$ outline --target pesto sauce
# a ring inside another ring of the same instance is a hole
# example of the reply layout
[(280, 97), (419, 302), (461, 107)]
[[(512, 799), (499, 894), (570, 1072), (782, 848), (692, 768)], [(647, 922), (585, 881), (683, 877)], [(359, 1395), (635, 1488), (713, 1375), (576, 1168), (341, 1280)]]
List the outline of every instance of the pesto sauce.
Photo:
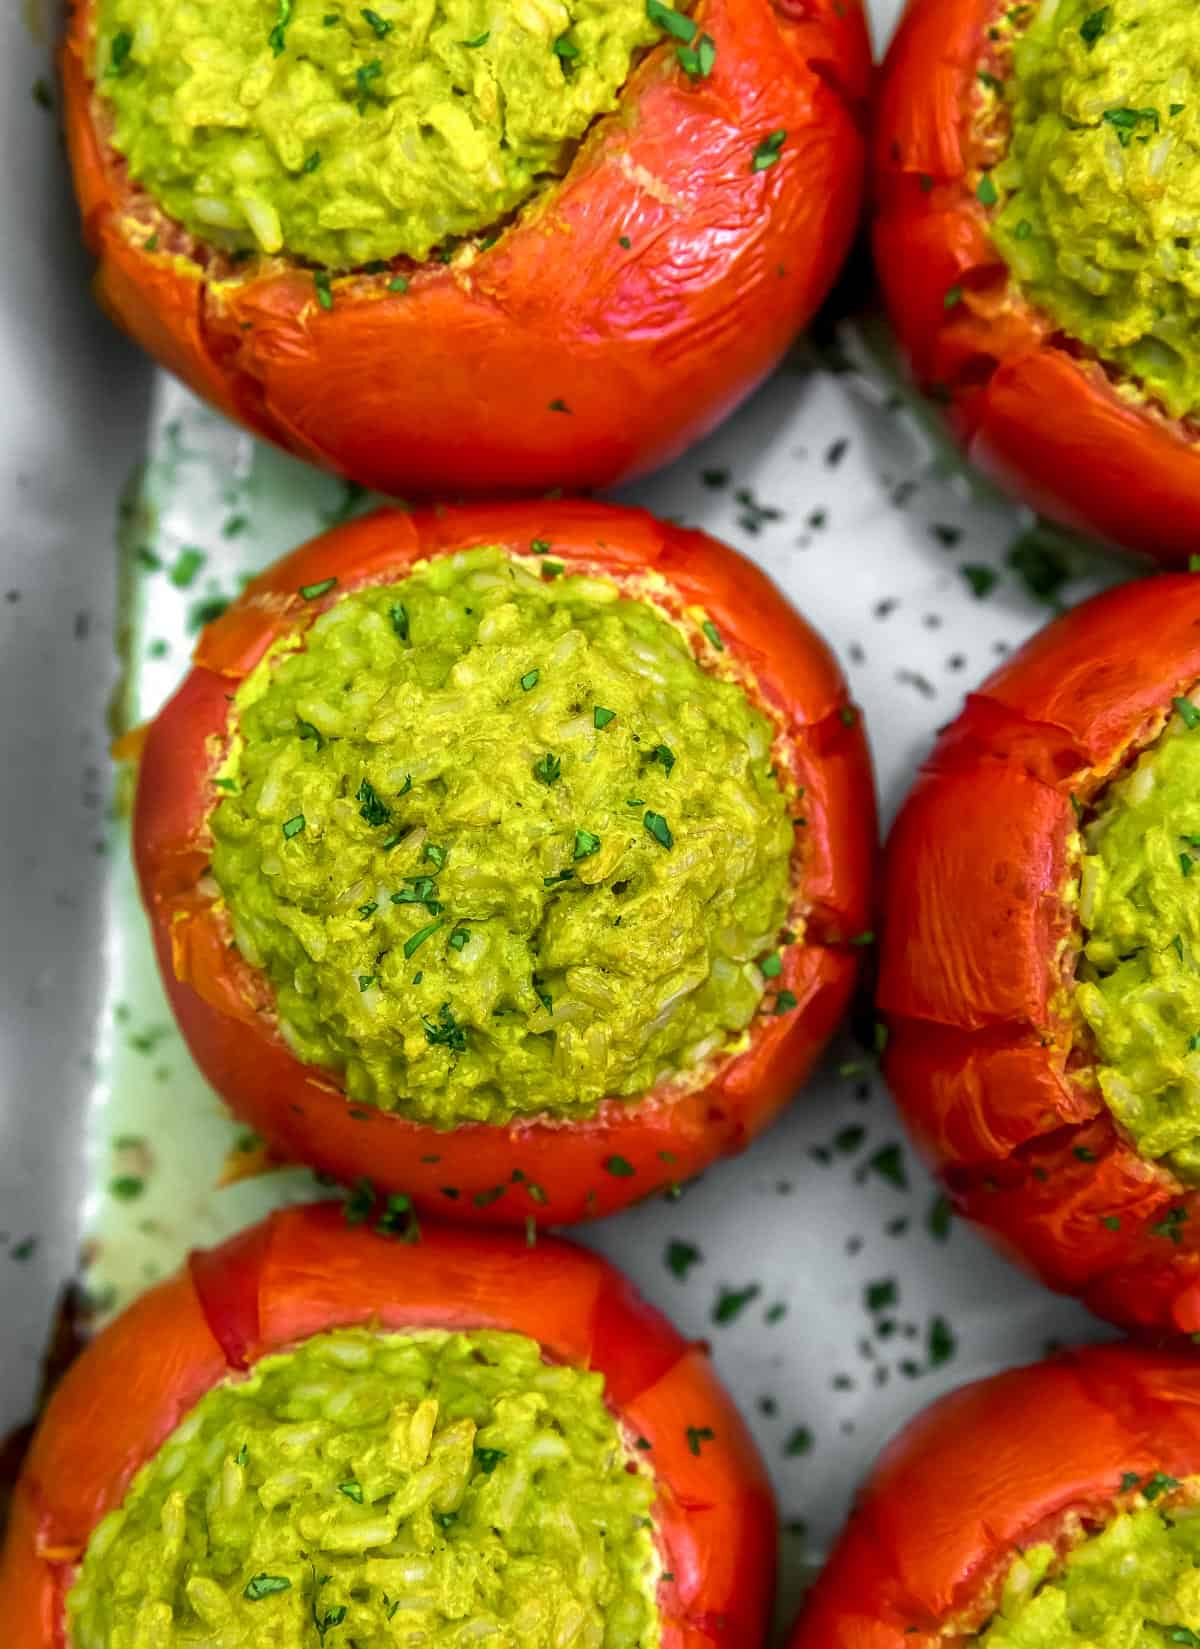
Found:
[(1080, 903), (1084, 942), (1075, 997), (1096, 1042), (1101, 1092), (1118, 1122), (1144, 1157), (1165, 1159), (1188, 1180), (1200, 1177), (1200, 760), (1200, 713), (1186, 700), (1186, 716), (1176, 712), (1161, 738), (1140, 756), (1131, 771), (1108, 787), (1085, 834)]
[(246, 1649), (392, 1649), (407, 1643), (453, 1647), (478, 1641), (521, 1649), (561, 1643), (575, 1649), (655, 1649), (661, 1632), (655, 1595), (658, 1567), (650, 1518), (655, 1488), (643, 1461), (634, 1461), (604, 1403), (602, 1374), (543, 1363), (538, 1344), (518, 1334), (490, 1331), (389, 1335), (349, 1328), (315, 1337), (208, 1392), (134, 1479), (122, 1505), (96, 1528), (66, 1603), (72, 1649), (161, 1649), (219, 1643)]
[(547, 181), (562, 176), (592, 119), (614, 108), (636, 52), (661, 37), (641, 0), (378, 0), (374, 7), (338, 0), (98, 0), (95, 69), (97, 88), (112, 118), (111, 140), (138, 180), (169, 214), (202, 240), (230, 249), (289, 253), (334, 270), (404, 255), (423, 260), (441, 243), (497, 225)]
[(1109, 1525), (1076, 1546), (1058, 1566), (1052, 1546), (1031, 1547), (1018, 1557), (1007, 1579), (1000, 1609), (989, 1626), (970, 1641), (972, 1649), (1139, 1649), (1165, 1649), (1168, 1645), (1193, 1643), (1200, 1624), (1200, 1520), (1194, 1507), (1171, 1506), (1169, 1513), (1144, 1505), (1117, 1515)]
[(979, 199), (1000, 205), (992, 220), (993, 239), (1022, 288), (1062, 329), (1126, 372), (1177, 417), (1200, 409), (1200, 257), (1200, 12), (1175, 0), (1061, 0), (1060, 5), (1028, 8), (1035, 18), (1014, 48), (1014, 73), (1005, 90), (1013, 123), (1008, 156), (980, 182)]
[(520, 565), (492, 548), (427, 563), (403, 583), (355, 592), (338, 601), (308, 630), (303, 650), (278, 652), (240, 689), (225, 793), (212, 816), (213, 868), (243, 954), (274, 982), (282, 1032), (300, 1058), (342, 1071), (349, 1097), (445, 1126), (534, 1114), (587, 1116), (605, 1096), (641, 1096), (664, 1077), (695, 1071), (739, 1038), (761, 1004), (765, 981), (756, 963), (773, 955), (788, 911), (793, 828), (772, 761), (773, 727), (737, 683), (701, 669), (681, 631), (648, 601), (625, 598), (608, 580), (549, 574), (559, 563)]

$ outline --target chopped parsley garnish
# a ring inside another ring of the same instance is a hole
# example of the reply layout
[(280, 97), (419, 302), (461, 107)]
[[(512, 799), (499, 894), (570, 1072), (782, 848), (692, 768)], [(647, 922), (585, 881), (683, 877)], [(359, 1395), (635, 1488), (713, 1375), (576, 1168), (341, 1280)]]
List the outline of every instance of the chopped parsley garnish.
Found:
[(616, 711), (597, 705), (594, 706), (593, 719), (595, 729), (600, 730), (607, 726), (616, 716)]
[(577, 861), (593, 855), (598, 852), (601, 846), (601, 838), (597, 835), (584, 829), (577, 828), (575, 833), (573, 858)]
[(1189, 699), (1182, 697), (1175, 697), (1172, 701), (1173, 706), (1189, 730), (1195, 729), (1200, 723), (1200, 710)]
[(250, 1579), (244, 1588), (243, 1595), (248, 1601), (258, 1601), (265, 1597), (290, 1590), (292, 1583), (288, 1577), (259, 1573)]
[(575, 873), (572, 869), (568, 868), (543, 878), (543, 887), (551, 888), (572, 879)]
[(694, 1244), (681, 1240), (672, 1240), (667, 1245), (664, 1256), (667, 1267), (676, 1278), (684, 1280), (692, 1266), (702, 1261), (703, 1257), (701, 1250)]
[(248, 1463), (249, 1455), (248, 1446), (243, 1442), (234, 1458), (237, 1465), (243, 1467)]
[(676, 756), (670, 747), (663, 742), (654, 747), (651, 753), (652, 759), (660, 762), (668, 777), (676, 763)]
[(798, 1003), (795, 994), (787, 989), (776, 992), (774, 1011), (778, 1016), (796, 1009)]
[(313, 277), (319, 304), (327, 311), (333, 308), (334, 301), (329, 271), (319, 270), (314, 272)]
[(456, 951), (461, 952), (470, 940), (470, 931), (465, 929), (459, 929), (451, 934), (449, 943)]
[(622, 1156), (618, 1155), (612, 1155), (605, 1159), (604, 1166), (607, 1172), (616, 1177), (633, 1177), (636, 1171), (632, 1163)]
[(301, 586), (298, 592), (304, 600), (315, 600), (326, 594), (336, 586), (338, 581), (336, 576), (332, 576), (317, 582)]
[(1014, 236), (1016, 240), (1023, 241), (1029, 239), (1033, 231), (1031, 222), (1027, 219), (1022, 218), (1017, 223), (1014, 230)]
[(1111, 7), (1107, 4), (1087, 15), (1079, 26), (1079, 34), (1090, 50), (1107, 30), (1110, 21)]
[(436, 914), (442, 907), (437, 898), (437, 882), (427, 874), (403, 878), (407, 885), (390, 896), (391, 903), (399, 905), (411, 903), (424, 904), (431, 914)]
[(312, 723), (299, 718), (297, 724), (300, 740), (312, 740), (316, 744), (318, 751), (324, 746), (325, 740), (319, 729)]
[(340, 1493), (360, 1505), (364, 1503), (363, 1491), (360, 1483), (354, 1480), (349, 1480), (338, 1485), (338, 1489)]
[(524, 692), (529, 692), (536, 686), (540, 678), (540, 671), (536, 668), (525, 673), (520, 679), (520, 686)]
[(268, 36), (268, 42), (275, 56), (281, 55), (285, 49), (286, 41), (286, 29), (291, 19), (292, 9), (292, 0), (278, 0), (277, 20)]
[(444, 867), (447, 857), (447, 849), (428, 841), (424, 846), (423, 857), (435, 865), (438, 870)]
[(760, 970), (765, 978), (774, 978), (780, 976), (782, 969), (782, 958), (778, 953), (774, 953), (764, 959), (760, 964)]
[(358, 975), (358, 985), (361, 995), (378, 983), (379, 979), (378, 975), (373, 974), (371, 975)]
[(564, 571), (564, 563), (557, 561), (546, 560), (542, 562), (541, 573), (544, 580), (548, 581), (558, 578)]
[(476, 1448), (474, 1454), (480, 1468), (485, 1474), (490, 1475), (507, 1455), (506, 1451), (494, 1448)]
[(297, 814), (282, 824), (282, 833), (285, 839), (290, 840), (305, 830), (306, 820), (304, 814)]
[(997, 204), (999, 197), (996, 186), (990, 174), (986, 172), (981, 177), (976, 189), (976, 197), (982, 206), (991, 207)]
[(551, 753), (546, 753), (534, 764), (533, 772), (536, 779), (547, 786), (553, 785), (561, 775), (561, 758)]
[(536, 538), (530, 541), (530, 552), (535, 555), (545, 555), (549, 553), (552, 547), (550, 541), (544, 539)]
[(405, 942), (403, 948), (405, 958), (410, 959), (421, 945), (444, 925), (443, 920), (439, 918), (427, 924), (412, 935)]
[(737, 1289), (726, 1287), (721, 1288), (711, 1313), (712, 1322), (721, 1325), (734, 1321), (749, 1304), (761, 1294), (761, 1286), (756, 1283), (752, 1283)]
[(370, 8), (363, 8), (361, 14), (378, 38), (383, 39), (391, 30), (392, 26), (391, 22), (385, 19), (377, 12)]
[(459, 45), (468, 49), (476, 49), (486, 44), (490, 37), (490, 30), (486, 30), (472, 39), (457, 42)]
[(688, 1426), (685, 1433), (689, 1450), (695, 1456), (700, 1457), (702, 1444), (706, 1442), (715, 1440), (715, 1433), (711, 1427), (706, 1426), (702, 1427)]
[(949, 310), (960, 304), (963, 298), (963, 289), (961, 285), (956, 284), (948, 288), (943, 299), (943, 308)]
[(1122, 1474), (1119, 1486), (1119, 1492), (1126, 1493), (1138, 1489), (1141, 1480), (1138, 1472), (1128, 1471)]
[(368, 779), (364, 777), (360, 783), (355, 799), (362, 804), (359, 810), (359, 815), (369, 826), (377, 827), (387, 822), (391, 817), (391, 810), (381, 800)]
[(650, 835), (666, 849), (671, 849), (674, 844), (674, 839), (666, 819), (660, 814), (651, 810), (647, 810), (644, 815), (643, 820), (644, 827)]
[(466, 1047), (466, 1030), (458, 1025), (449, 1003), (445, 1002), (441, 1006), (436, 1024), (423, 1015), (423, 1022), (427, 1043), (432, 1046), (445, 1046), (456, 1052), (464, 1051)]
[(365, 114), (368, 102), (372, 99), (372, 84), (383, 74), (383, 65), (379, 59), (373, 59), (368, 63), (357, 68), (355, 78), (359, 93), (357, 107), (360, 115)]
[(1160, 1470), (1146, 1480), (1142, 1487), (1142, 1492), (1147, 1501), (1153, 1501), (1161, 1495), (1172, 1491), (1180, 1487), (1180, 1480)]
[(130, 55), (133, 43), (132, 34), (126, 30), (121, 30), (114, 35), (111, 46), (108, 67), (106, 73), (111, 76), (123, 75), (128, 71)]
[(389, 617), (394, 633), (401, 641), (408, 642), (410, 638), (409, 620), (406, 608), (400, 603), (396, 603), (389, 608)]
[(650, 21), (677, 39), (689, 44), (693, 40), (697, 26), (689, 16), (677, 11), (658, 0), (646, 0), (646, 14)]
[(1128, 147), (1131, 140), (1139, 125), (1144, 123), (1152, 125), (1155, 134), (1161, 129), (1161, 120), (1159, 111), (1152, 107), (1136, 109), (1128, 106), (1102, 111), (1101, 119), (1115, 129), (1121, 147)]
[(564, 34), (555, 40), (552, 48), (554, 52), (563, 62), (565, 68), (569, 69), (581, 56), (580, 48)]
[(704, 33), (694, 45), (680, 45), (676, 50), (676, 56), (687, 74), (694, 79), (707, 78), (715, 65), (716, 53), (716, 43), (710, 35)]
[(306, 159), (303, 164), (301, 170), (302, 174), (309, 175), (316, 171), (321, 163), (321, 153), (319, 149), (313, 151)]
[(563, 398), (555, 398), (549, 404), (548, 410), (558, 413), (569, 414), (571, 410)]
[(404, 293), (408, 290), (409, 282), (406, 277), (397, 275), (388, 282), (388, 291), (396, 293)]
[(378, 904), (376, 901), (369, 901), (357, 908), (361, 919), (366, 920), (378, 910)]
[(757, 173), (774, 166), (778, 160), (787, 136), (786, 129), (776, 129), (761, 140), (752, 152), (751, 171)]
[(705, 619), (701, 627), (710, 644), (719, 651), (724, 651), (724, 643), (716, 626), (711, 620)]

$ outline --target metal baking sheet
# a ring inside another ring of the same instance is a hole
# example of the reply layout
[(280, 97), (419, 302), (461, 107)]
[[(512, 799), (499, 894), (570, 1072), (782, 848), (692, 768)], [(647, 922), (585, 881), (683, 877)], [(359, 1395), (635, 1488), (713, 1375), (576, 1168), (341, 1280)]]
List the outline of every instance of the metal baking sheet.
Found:
[[(92, 309), (54, 114), (45, 21), (13, 4), (0, 22), (0, 610), (0, 936), (0, 1433), (29, 1412), (50, 1319), (66, 1282), (79, 1275), (100, 1318), (174, 1265), (190, 1245), (216, 1240), (282, 1200), (319, 1194), (304, 1170), (218, 1185), (240, 1131), (195, 1071), (169, 1019), (131, 879), (125, 793), (106, 756), (111, 737), (152, 713), (182, 675), (198, 625), (253, 569), (363, 502), (355, 490), (267, 449), (206, 410), (118, 338)], [(618, 1261), (687, 1332), (705, 1340), (752, 1423), (777, 1485), (784, 1519), (784, 1608), (822, 1555), (872, 1454), (898, 1423), (950, 1385), (1102, 1331), (1088, 1316), (1017, 1274), (953, 1219), (909, 1147), (873, 1066), (866, 1009), (860, 1041), (848, 1028), (784, 1121), (740, 1159), (714, 1168), (678, 1202), (657, 1202), (579, 1233)], [(955, 714), (966, 691), (1053, 611), (1134, 569), (1066, 542), (963, 473), (893, 373), (879, 321), (846, 318), (794, 355), (724, 428), (665, 473), (617, 495), (713, 531), (763, 564), (834, 646), (867, 719), (886, 819), (892, 814), (936, 728)], [(897, 0), (873, 6), (877, 41), (891, 29)]]

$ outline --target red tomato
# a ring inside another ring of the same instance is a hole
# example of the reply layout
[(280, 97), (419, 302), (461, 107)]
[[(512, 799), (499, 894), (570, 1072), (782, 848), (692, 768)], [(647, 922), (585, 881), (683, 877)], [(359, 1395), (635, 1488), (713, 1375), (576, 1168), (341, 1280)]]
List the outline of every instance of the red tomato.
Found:
[(1121, 398), (1091, 351), (1063, 338), (1050, 318), (1026, 301), (989, 236), (987, 212), (973, 191), (985, 154), (974, 127), (981, 94), (979, 71), (990, 72), (989, 26), (1007, 9), (1004, 0), (910, 0), (883, 69), (874, 148), (874, 253), (890, 317), (919, 384), (947, 399), (950, 423), (970, 458), (1037, 509), (1066, 523), (1173, 565), (1185, 564), (1200, 540), (1200, 452), (1191, 429), (1150, 406), (1140, 407)]
[[(545, 502), (418, 513), (382, 512), (326, 533), (263, 573), (200, 638), (194, 670), (148, 731), (142, 756), (134, 825), (136, 861), (166, 987), (187, 1042), (207, 1078), (233, 1109), (281, 1152), (349, 1182), (365, 1176), (382, 1188), (409, 1193), (420, 1206), (467, 1217), (560, 1224), (612, 1211), (694, 1175), (719, 1156), (740, 1149), (777, 1114), (803, 1081), (848, 1002), (860, 953), (849, 942), (869, 925), (875, 837), (873, 785), (860, 720), (828, 649), (763, 574), (733, 551), (700, 533), (673, 527), (640, 512), (593, 504)], [(729, 656), (747, 668), (766, 704), (784, 720), (793, 778), (805, 789), (795, 868), (804, 931), (800, 942), (785, 948), (778, 986), (796, 997), (795, 1009), (755, 1019), (749, 1048), (721, 1064), (707, 1087), (682, 1094), (664, 1087), (639, 1101), (608, 1100), (589, 1122), (462, 1126), (444, 1131), (369, 1107), (349, 1107), (333, 1072), (300, 1064), (278, 1033), (267, 979), (240, 957), (200, 880), (209, 858), (208, 816), (220, 796), (213, 787), (234, 688), (279, 636), (304, 626), (346, 590), (402, 577), (415, 560), (485, 543), (525, 554), (532, 539), (547, 540), (567, 566), (629, 580), (652, 570), (665, 579), (682, 606), (702, 606), (715, 624)], [(305, 602), (297, 590), (334, 576), (337, 594)], [(445, 1186), (460, 1193), (448, 1206)]]
[(688, 1344), (604, 1259), (560, 1241), (544, 1240), (531, 1249), (517, 1236), (426, 1225), (419, 1244), (398, 1243), (345, 1223), (336, 1207), (324, 1204), (280, 1212), (214, 1250), (194, 1254), (181, 1274), (157, 1286), (123, 1313), (79, 1358), (50, 1400), (17, 1486), (0, 1575), (6, 1649), (66, 1649), (63, 1601), (93, 1529), (123, 1498), (133, 1477), (204, 1394), (229, 1375), (318, 1332), (364, 1323), (392, 1332), (417, 1327), (502, 1329), (537, 1339), (550, 1359), (603, 1372), (608, 1403), (627, 1433), (646, 1439), (659, 1490), (655, 1518), (664, 1571), (659, 1593), (664, 1649), (753, 1649), (763, 1641), (774, 1582), (776, 1517), (770, 1485), (755, 1446), (702, 1349)]
[(964, 713), (942, 735), (897, 820), (889, 843), (879, 1004), (891, 1030), (884, 1066), (899, 1105), (960, 1209), (1055, 1288), (1080, 1295), (1092, 1309), (1119, 1322), (1200, 1332), (1200, 1192), (1181, 1183), (1166, 1165), (1145, 1161), (1118, 1129), (1096, 1086), (1082, 1081), (1092, 1055), (1078, 1040), (1070, 1001), (1076, 916), (1065, 895), (1072, 871), (1067, 843), (1080, 808), (1161, 728), (1173, 700), (1200, 680), (1200, 578), (1177, 574), (1125, 585), (1086, 602), (1047, 627), (968, 699)]
[[(620, 114), (596, 122), (566, 175), (470, 264), (430, 262), (412, 268), (406, 293), (388, 292), (392, 271), (334, 279), (331, 308), (321, 306), (311, 271), (284, 259), (261, 260), (210, 281), (205, 253), (130, 185), (123, 161), (111, 150), (91, 74), (94, 5), (78, 0), (62, 60), (66, 127), (86, 239), (100, 261), (95, 286), (100, 305), (159, 361), (231, 417), (296, 453), (391, 494), (520, 492), (605, 485), (664, 463), (714, 426), (768, 373), (823, 299), (841, 265), (858, 221), (866, 153), (861, 127), (872, 72), (861, 0), (698, 0), (694, 20), (717, 46), (712, 75), (693, 83), (679, 64), (670, 38), (642, 58), (622, 95)], [(754, 170), (754, 151), (775, 132), (786, 132), (776, 163)], [(143, 245), (161, 223), (155, 251)]]
[(1200, 1361), (1190, 1354), (1107, 1345), (1079, 1351), (966, 1386), (933, 1404), (884, 1452), (789, 1641), (789, 1649), (943, 1649), (982, 1624), (994, 1601), (995, 1589), (1023, 1548), (1065, 1535), (1075, 1518), (1098, 1528), (1133, 1498), (1134, 1486), (1161, 1472), (1181, 1480), (1200, 1472)]

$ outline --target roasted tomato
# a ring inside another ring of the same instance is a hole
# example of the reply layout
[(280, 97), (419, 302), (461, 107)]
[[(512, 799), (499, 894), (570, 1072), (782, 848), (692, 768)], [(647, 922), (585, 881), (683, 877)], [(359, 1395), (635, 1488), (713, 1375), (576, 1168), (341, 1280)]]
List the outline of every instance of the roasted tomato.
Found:
[(961, 1209), (1056, 1289), (1080, 1295), (1094, 1310), (1115, 1320), (1193, 1333), (1200, 1330), (1200, 1223), (1195, 1138), (1200, 1012), (1191, 996), (1200, 980), (1200, 881), (1191, 879), (1200, 826), (1189, 767), (1200, 750), (1194, 695), (1200, 675), (1200, 579), (1168, 575), (1105, 592), (1049, 625), (969, 699), (961, 717), (944, 732), (895, 824), (888, 850), (879, 1004), (890, 1030), (884, 1068), (906, 1118)]
[[(564, 1549), (562, 1489), (606, 1495), (615, 1515), (631, 1473), (651, 1521), (634, 1588), (614, 1567), (618, 1543), (587, 1529), (580, 1573), (597, 1557), (609, 1569), (599, 1615), (623, 1585), (660, 1624), (662, 1649), (744, 1649), (761, 1644), (772, 1599), (776, 1512), (767, 1476), (750, 1437), (701, 1348), (691, 1346), (603, 1259), (564, 1243), (427, 1225), (414, 1245), (348, 1226), (330, 1205), (284, 1211), (212, 1251), (195, 1253), (182, 1273), (149, 1291), (96, 1339), (62, 1380), (38, 1428), (18, 1486), (0, 1576), (7, 1649), (63, 1649), (69, 1615), (74, 1643), (91, 1642), (108, 1609), (170, 1633), (172, 1598), (213, 1628), (240, 1612), (262, 1632), (317, 1625), (378, 1628), (397, 1611), (430, 1609), (441, 1579), (464, 1620), (491, 1602), (497, 1575), (469, 1585), (478, 1541), (509, 1576), (501, 1608), (517, 1613), (519, 1592), (534, 1588), (556, 1597), (556, 1551)], [(191, 1528), (189, 1577), (154, 1574), (154, 1526), (166, 1550), (169, 1513)], [(130, 1486), (168, 1441), (174, 1462), (166, 1488)], [(108, 1523), (103, 1555), (88, 1543), (107, 1514), (140, 1498), (119, 1533)], [(210, 1463), (233, 1422), (215, 1507)], [(556, 1540), (537, 1558), (539, 1520), (558, 1516)], [(147, 1502), (182, 1484), (144, 1532)], [(255, 1520), (238, 1522), (237, 1505), (255, 1490)], [(624, 1468), (610, 1456), (617, 1439), (629, 1453)], [(546, 1364), (563, 1365), (563, 1380), (545, 1380)], [(195, 1474), (188, 1441), (203, 1449)], [(628, 1627), (624, 1642), (652, 1641)], [(313, 1388), (331, 1410), (315, 1413)], [(565, 1604), (583, 1614), (588, 1597)], [(388, 1345), (406, 1362), (393, 1369)]]
[(1200, 1363), (1193, 1355), (1119, 1347), (1089, 1348), (966, 1386), (932, 1405), (884, 1452), (790, 1640), (790, 1649), (1016, 1649), (1017, 1645), (1189, 1643), (1200, 1620), (1195, 1603), (1194, 1506), (1200, 1473)]
[[(86, 238), (97, 257), (96, 296), (112, 318), (195, 391), (263, 437), (390, 494), (474, 494), (601, 486), (668, 461), (715, 424), (769, 371), (828, 291), (856, 229), (866, 157), (860, 122), (870, 84), (870, 51), (860, 0), (699, 0), (692, 14), (621, 0), (630, 23), (628, 80), (594, 90), (587, 129), (538, 122), (529, 100), (588, 95), (600, 57), (623, 43), (600, 37), (605, 11), (591, 0), (500, 10), (503, 26), (463, 40), (448, 19), (436, 38), (414, 43), (407, 8), (346, 8), (299, 0), (270, 35), (270, 7), (238, 0), (219, 46), (221, 70), (181, 80), (178, 63), (191, 60), (167, 29), (198, 30), (194, 9), (158, 11), (156, 29), (139, 31), (130, 0), (78, 0), (62, 60), (67, 131)], [(456, 194), (481, 190), (528, 126), (528, 154), (517, 154), (524, 192), (484, 191), (475, 217), (431, 247), (404, 238), (421, 213), (403, 195), (430, 139), (429, 169), (445, 175), (423, 202), (432, 224), (455, 223)], [(320, 223), (350, 221), (365, 198), (366, 226), (291, 255), (281, 200), (300, 190), (303, 210)], [(433, 114), (411, 107), (413, 54), (429, 53), (442, 100)], [(549, 30), (537, 64), (514, 58), (529, 28)], [(240, 138), (225, 180), (214, 157), (230, 125)], [(158, 203), (185, 194), (191, 229)], [(157, 153), (164, 184), (157, 195), (144, 185)], [(163, 114), (151, 131), (136, 99)], [(393, 244), (413, 244), (418, 255), (390, 254)]]
[(750, 1140), (796, 1092), (847, 1004), (870, 912), (875, 833), (873, 791), (861, 720), (825, 647), (760, 571), (714, 540), (625, 509), (553, 502), (411, 514), (385, 511), (320, 536), (260, 576), (200, 638), (193, 672), (147, 732), (134, 814), (136, 861), (166, 987), (191, 1051), (219, 1094), (284, 1156), (465, 1216), (560, 1223), (609, 1212), (682, 1181)]
[(911, 0), (883, 71), (874, 153), (874, 250), (887, 307), (918, 384), (945, 402), (953, 430), (971, 459), (1041, 512), (1174, 566), (1187, 562), (1200, 536), (1200, 463), (1191, 365), (1195, 322), (1184, 314), (1191, 301), (1171, 262), (1187, 244), (1175, 213), (1176, 190), (1191, 187), (1177, 163), (1184, 105), (1140, 97), (1143, 75), (1160, 72), (1163, 87), (1182, 63), (1180, 39), (1195, 23), (1152, 0), (1121, 0), (1106, 9), (1078, 0), (1055, 7), (1011, 7), (1006, 0)]

